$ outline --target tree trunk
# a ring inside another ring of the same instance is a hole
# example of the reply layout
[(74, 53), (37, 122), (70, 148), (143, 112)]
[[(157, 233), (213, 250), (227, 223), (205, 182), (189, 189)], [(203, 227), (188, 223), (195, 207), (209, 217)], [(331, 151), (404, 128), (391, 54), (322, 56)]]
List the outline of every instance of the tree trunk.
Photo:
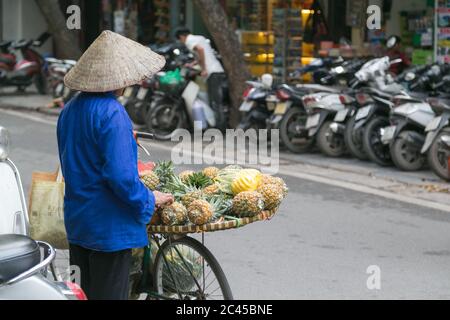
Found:
[(193, 0), (202, 17), (205, 24), (208, 30), (211, 34), (221, 56), (228, 78), (230, 89), (230, 96), (232, 105), (230, 112), (230, 121), (231, 125), (236, 125), (239, 120), (239, 113), (238, 109), (242, 99), (242, 95), (246, 87), (245, 81), (249, 80), (250, 74), (247, 66), (245, 62), (241, 46), (238, 39), (237, 35), (229, 23), (225, 12), (219, 1), (203, 0)]
[(79, 31), (73, 30), (69, 30), (66, 25), (66, 19), (60, 7), (58, 0), (35, 0), (48, 25), (49, 31), (52, 35), (56, 47), (55, 50), (58, 54), (58, 57), (64, 59), (78, 59), (81, 55), (81, 51), (80, 49), (77, 35)]

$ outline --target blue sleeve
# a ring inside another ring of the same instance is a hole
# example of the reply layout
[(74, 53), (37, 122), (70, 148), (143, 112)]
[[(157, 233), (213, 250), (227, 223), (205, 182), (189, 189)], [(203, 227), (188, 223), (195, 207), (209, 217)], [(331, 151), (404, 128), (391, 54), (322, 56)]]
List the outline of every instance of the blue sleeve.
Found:
[(101, 123), (98, 132), (98, 141), (99, 147), (103, 154), (104, 160), (104, 165), (102, 169), (102, 175), (116, 195), (134, 209), (133, 211), (134, 217), (139, 223), (148, 224), (153, 214), (155, 207), (155, 199), (153, 193), (139, 180), (137, 165), (137, 146), (134, 138), (131, 124), (129, 119), (124, 110), (120, 110), (124, 107), (117, 104), (113, 109), (112, 113)]

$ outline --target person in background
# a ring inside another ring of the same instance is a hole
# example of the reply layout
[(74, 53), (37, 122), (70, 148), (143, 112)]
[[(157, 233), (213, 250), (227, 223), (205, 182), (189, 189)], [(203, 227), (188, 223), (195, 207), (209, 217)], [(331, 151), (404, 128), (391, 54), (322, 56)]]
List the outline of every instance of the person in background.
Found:
[(205, 37), (191, 34), (190, 29), (183, 27), (181, 27), (176, 30), (175, 35), (178, 40), (184, 44), (190, 51), (196, 55), (197, 61), (201, 68), (201, 76), (207, 77), (208, 93), (213, 111), (215, 112), (218, 123), (217, 127), (222, 130), (226, 129), (227, 123), (225, 107), (223, 103), (224, 99), (223, 94), (223, 86), (227, 79), (223, 66), (217, 58), (209, 41)]
[(411, 62), (409, 58), (404, 51), (401, 46), (401, 38), (397, 36), (393, 36), (388, 39), (386, 44), (387, 48), (387, 56), (389, 56), (390, 60), (401, 59), (401, 63), (391, 65), (390, 71), (396, 75), (398, 75), (411, 66)]
[(174, 202), (172, 195), (149, 191), (140, 180), (137, 168), (137, 146), (131, 122), (123, 106), (115, 99), (124, 92), (123, 88), (137, 84), (157, 73), (165, 65), (165, 59), (147, 48), (131, 40), (110, 31), (104, 31), (86, 51), (75, 66), (65, 77), (65, 85), (71, 89), (80, 92), (65, 107), (59, 117), (57, 127), (57, 139), (62, 172), (65, 180), (64, 218), (70, 250), (70, 265), (79, 267), (81, 279), (81, 287), (89, 299), (98, 300), (127, 300), (129, 295), (129, 276), (131, 264), (131, 249), (144, 247), (149, 244), (146, 226), (150, 221), (156, 207)]

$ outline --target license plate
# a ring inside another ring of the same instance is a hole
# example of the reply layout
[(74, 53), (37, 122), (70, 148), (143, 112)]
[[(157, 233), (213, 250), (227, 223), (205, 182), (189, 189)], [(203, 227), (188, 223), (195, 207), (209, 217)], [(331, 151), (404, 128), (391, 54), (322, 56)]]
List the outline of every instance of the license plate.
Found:
[(368, 106), (364, 107), (359, 110), (358, 111), (356, 117), (356, 121), (358, 121), (367, 118), (371, 110), (372, 106)]
[(336, 115), (334, 121), (337, 122), (344, 122), (347, 117), (349, 110), (350, 109), (343, 109), (345, 110), (340, 110)]
[(307, 130), (318, 126), (320, 119), (320, 114), (316, 114), (312, 116), (309, 116), (307, 120), (306, 127)]
[(142, 100), (144, 100), (148, 92), (148, 89), (146, 88), (140, 88), (137, 95), (137, 99)]
[(437, 129), (438, 129), (439, 126), (442, 120), (442, 117), (438, 117), (434, 119), (427, 125), (427, 126), (425, 130), (427, 132), (433, 131)]
[(246, 101), (244, 102), (243, 102), (239, 110), (242, 112), (246, 112), (250, 111), (253, 107), (254, 103), (253, 101)]
[(387, 144), (391, 142), (394, 137), (397, 127), (395, 126), (389, 126), (391, 127), (384, 128), (384, 132), (382, 136), (382, 142), (385, 144)]
[(277, 103), (274, 113), (276, 115), (284, 115), (286, 112), (288, 108), (288, 104), (285, 102), (283, 103)]
[(126, 88), (123, 96), (126, 98), (132, 97), (131, 96), (133, 92), (133, 88), (131, 87), (127, 87), (129, 88)]

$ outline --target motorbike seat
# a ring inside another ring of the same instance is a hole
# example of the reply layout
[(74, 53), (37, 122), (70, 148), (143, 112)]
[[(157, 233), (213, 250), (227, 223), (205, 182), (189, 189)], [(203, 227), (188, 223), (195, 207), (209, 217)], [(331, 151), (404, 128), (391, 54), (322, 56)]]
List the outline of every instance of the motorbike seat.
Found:
[(3, 51), (10, 47), (10, 46), (12, 42), (13, 41), (1, 41), (0, 44), (0, 49)]
[(450, 99), (448, 98), (428, 98), (427, 101), (431, 107), (433, 111), (437, 114), (442, 114), (442, 113), (450, 111)]
[(5, 235), (0, 235), (0, 284), (7, 282), (35, 266), (40, 262), (41, 258), (39, 245), (33, 240), (27, 236), (12, 234), (7, 234)]

